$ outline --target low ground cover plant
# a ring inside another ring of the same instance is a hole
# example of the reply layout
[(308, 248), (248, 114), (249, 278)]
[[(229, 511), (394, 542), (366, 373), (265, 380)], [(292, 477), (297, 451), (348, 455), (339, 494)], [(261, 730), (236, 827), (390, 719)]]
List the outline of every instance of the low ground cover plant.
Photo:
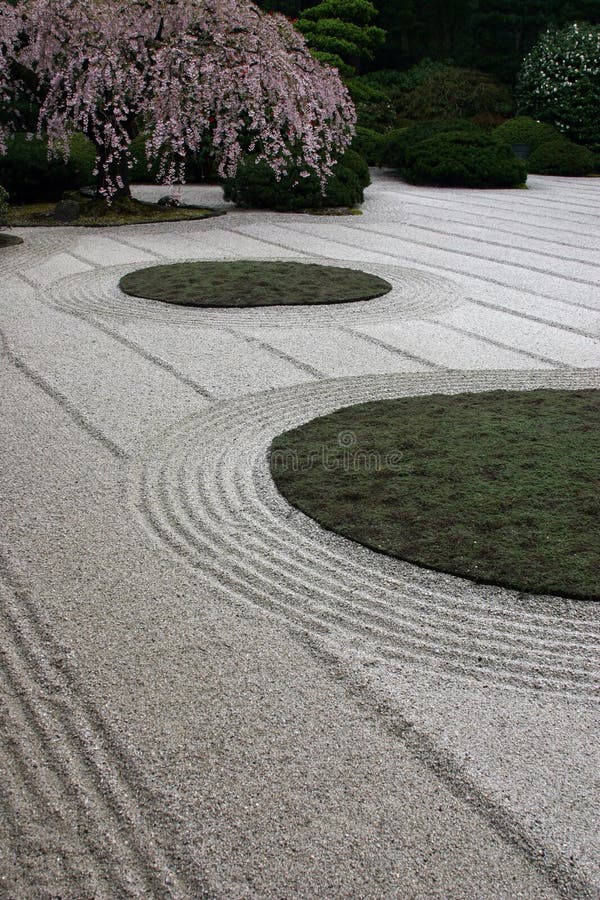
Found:
[(389, 292), (392, 286), (381, 278), (359, 270), (294, 262), (276, 262), (249, 260), (222, 262), (207, 261), (171, 264), (140, 269), (126, 275), (120, 281), (120, 290), (130, 295), (186, 306), (227, 307), (341, 303), (373, 299)]
[(495, 391), (478, 394), (440, 395), (381, 401), (349, 407), (312, 421), (275, 439), (271, 448), (271, 471), (278, 488), (288, 501), (327, 528), (378, 551), (439, 570), (524, 591), (600, 600), (600, 473), (596, 451), (600, 437), (600, 390), (559, 391), (538, 390), (526, 392)]
[(172, 207), (142, 202), (129, 197), (117, 198), (110, 206), (101, 200), (83, 196), (78, 192), (67, 192), (67, 198), (76, 204), (77, 210), (75, 217), (64, 220), (55, 217), (57, 204), (53, 202), (24, 204), (19, 206), (11, 206), (7, 214), (8, 225), (25, 227), (38, 226), (61, 226), (70, 225), (94, 227), (112, 226), (192, 219), (199, 219), (215, 215), (214, 210), (195, 207), (176, 206)]

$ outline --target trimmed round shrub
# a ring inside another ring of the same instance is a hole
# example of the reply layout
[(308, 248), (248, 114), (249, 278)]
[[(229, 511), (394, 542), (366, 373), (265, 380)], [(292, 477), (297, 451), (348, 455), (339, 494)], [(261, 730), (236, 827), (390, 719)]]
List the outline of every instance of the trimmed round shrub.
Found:
[(527, 161), (528, 171), (535, 174), (573, 176), (582, 176), (591, 174), (595, 169), (596, 159), (594, 153), (587, 148), (576, 144), (564, 138), (559, 137), (554, 140), (541, 144), (531, 153)]
[(65, 191), (81, 187), (93, 181), (92, 171), (94, 166), (95, 152), (92, 144), (82, 135), (73, 135), (71, 145), (71, 155), (68, 160), (58, 157), (48, 158), (46, 140), (35, 138), (28, 140), (26, 134), (18, 133), (8, 138), (6, 154), (0, 158), (0, 181), (8, 191), (13, 203), (21, 203), (51, 201), (59, 200)]
[(520, 116), (508, 120), (494, 130), (494, 136), (501, 142), (510, 146), (521, 145), (527, 145), (531, 152), (544, 143), (555, 140), (559, 136), (559, 132), (551, 125), (537, 121), (533, 118), (528, 116)]
[(542, 36), (523, 62), (517, 82), (517, 101), (519, 111), (554, 125), (571, 139), (596, 151), (600, 150), (600, 54), (600, 26), (574, 23), (559, 30), (550, 29)]
[(385, 143), (386, 140), (384, 135), (374, 130), (358, 126), (351, 145), (351, 150), (357, 153), (371, 166), (381, 166)]
[(500, 145), (485, 133), (475, 134), (465, 131), (440, 134), (418, 144), (407, 151), (402, 174), (409, 183), (480, 188), (511, 188), (521, 186), (526, 180), (526, 171), (524, 163), (516, 158), (508, 146)]
[[(350, 147), (345, 153), (334, 171), (334, 175), (337, 175), (337, 172), (340, 167), (349, 169), (356, 175), (362, 188), (368, 187), (371, 182), (368, 166), (366, 160), (361, 155)], [(329, 185), (327, 190), (330, 191)]]
[(482, 128), (462, 118), (419, 123), (409, 127), (393, 130), (384, 136), (384, 147), (382, 156), (383, 164), (396, 168), (402, 168), (406, 162), (406, 155), (409, 150), (424, 141), (448, 132), (463, 132), (476, 135), (483, 134)]
[(294, 164), (278, 181), (271, 167), (264, 161), (256, 162), (256, 156), (247, 156), (240, 164), (235, 177), (224, 183), (224, 197), (240, 206), (286, 211), (335, 207), (353, 207), (363, 202), (365, 188), (369, 183), (368, 167), (364, 159), (349, 149), (336, 165), (323, 195), (318, 177), (313, 174), (303, 174), (304, 170)]
[(383, 131), (393, 126), (397, 118), (396, 110), (389, 92), (383, 89), (365, 82), (362, 77), (348, 80), (347, 87), (356, 109), (358, 125), (377, 131)]

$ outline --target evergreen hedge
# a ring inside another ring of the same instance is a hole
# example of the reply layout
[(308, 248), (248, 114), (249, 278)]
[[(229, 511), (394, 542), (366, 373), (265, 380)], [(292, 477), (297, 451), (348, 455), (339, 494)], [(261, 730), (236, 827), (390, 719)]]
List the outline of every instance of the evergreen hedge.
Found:
[(264, 161), (256, 162), (256, 155), (249, 155), (240, 163), (235, 177), (224, 183), (224, 197), (240, 206), (285, 211), (339, 207), (353, 207), (363, 202), (365, 188), (370, 182), (368, 167), (364, 159), (352, 150), (348, 150), (334, 167), (333, 174), (327, 183), (325, 193), (322, 193), (319, 180), (315, 174), (302, 175), (299, 165), (292, 165), (286, 174), (278, 181), (271, 167)]
[(513, 188), (524, 184), (527, 176), (524, 163), (516, 158), (508, 146), (499, 144), (491, 137), (482, 132), (478, 134), (463, 130), (439, 134), (412, 147), (406, 153), (406, 161), (401, 173), (407, 181), (414, 184), (422, 184), (479, 188)]

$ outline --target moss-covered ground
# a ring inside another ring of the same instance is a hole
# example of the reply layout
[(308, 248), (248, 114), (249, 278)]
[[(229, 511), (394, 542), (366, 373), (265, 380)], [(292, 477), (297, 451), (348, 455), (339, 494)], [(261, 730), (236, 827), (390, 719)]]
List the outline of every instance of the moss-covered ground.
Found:
[(439, 395), (369, 403), (343, 409), (279, 436), (272, 444), (271, 467), (276, 485), (289, 502), (331, 530), (374, 549), (427, 567), (527, 592), (552, 594), (591, 600), (600, 600), (600, 390), (564, 391), (538, 390), (529, 392), (494, 392), (453, 396)]
[(77, 219), (70, 221), (61, 221), (54, 218), (53, 213), (56, 203), (36, 203), (10, 207), (7, 214), (8, 225), (24, 227), (39, 226), (61, 227), (68, 226), (84, 226), (91, 227), (112, 226), (207, 218), (214, 215), (214, 211), (202, 208), (180, 207), (167, 207), (135, 200), (131, 198), (118, 199), (109, 205), (104, 202), (81, 196), (77, 198), (80, 208), (80, 214)]
[(364, 272), (347, 268), (323, 266), (298, 262), (242, 261), (221, 262), (209, 261), (178, 263), (144, 268), (126, 275), (120, 280), (120, 287), (127, 294), (181, 305), (221, 307), (238, 307), (305, 304), (328, 304), (372, 299), (391, 291), (391, 285), (382, 279)]

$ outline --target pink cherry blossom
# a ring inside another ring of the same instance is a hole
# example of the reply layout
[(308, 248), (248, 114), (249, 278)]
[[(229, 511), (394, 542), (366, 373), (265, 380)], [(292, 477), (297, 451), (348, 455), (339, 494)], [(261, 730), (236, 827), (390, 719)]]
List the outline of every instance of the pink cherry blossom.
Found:
[(73, 131), (83, 131), (96, 146), (100, 193), (109, 200), (117, 193), (127, 192), (131, 141), (140, 131), (149, 134), (146, 149), (149, 160), (160, 159), (159, 180), (165, 183), (182, 182), (185, 156), (198, 150), (208, 136), (222, 176), (233, 176), (243, 152), (253, 151), (279, 174), (283, 173), (291, 156), (325, 180), (335, 159), (351, 140), (356, 119), (352, 103), (335, 70), (323, 67), (310, 54), (302, 38), (282, 15), (265, 15), (248, 0), (23, 0), (15, 8), (0, 2), (0, 97), (7, 101), (23, 86), (20, 66), (35, 74), (40, 105), (38, 131), (47, 133), (50, 151), (68, 153), (68, 136)]

